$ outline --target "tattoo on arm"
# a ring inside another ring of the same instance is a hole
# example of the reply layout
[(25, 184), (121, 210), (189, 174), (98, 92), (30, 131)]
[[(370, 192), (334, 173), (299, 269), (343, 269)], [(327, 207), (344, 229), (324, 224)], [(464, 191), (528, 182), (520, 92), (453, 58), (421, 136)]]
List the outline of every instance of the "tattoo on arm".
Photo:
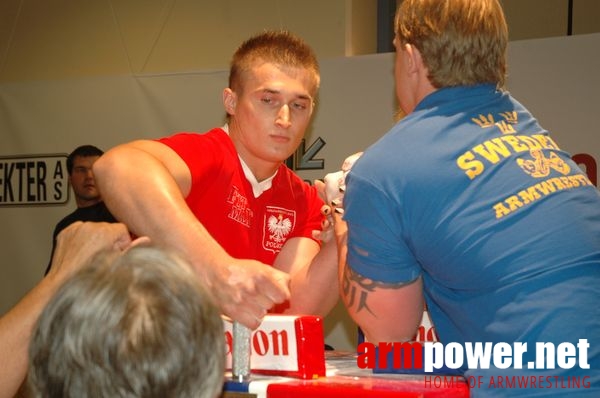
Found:
[(356, 312), (359, 312), (364, 309), (376, 317), (378, 316), (369, 307), (367, 301), (370, 293), (374, 292), (377, 289), (397, 289), (405, 286), (411, 283), (389, 283), (374, 281), (359, 274), (346, 265), (343, 272), (342, 293), (344, 296), (348, 307), (356, 307)]

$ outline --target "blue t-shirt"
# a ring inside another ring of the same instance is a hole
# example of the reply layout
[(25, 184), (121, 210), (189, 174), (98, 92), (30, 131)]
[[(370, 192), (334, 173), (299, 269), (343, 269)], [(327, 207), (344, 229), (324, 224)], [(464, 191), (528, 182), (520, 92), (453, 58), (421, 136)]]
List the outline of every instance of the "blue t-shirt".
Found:
[[(593, 387), (600, 388), (600, 195), (585, 174), (544, 130), (526, 109), (506, 92), (499, 91), (492, 85), (440, 89), (426, 97), (414, 110), (364, 153), (348, 175), (344, 217), (349, 226), (347, 263), (355, 272), (374, 280), (384, 282), (408, 282), (422, 276), (426, 301), (441, 342), (527, 342), (529, 347), (523, 362), (535, 360), (535, 342), (578, 343), (579, 339), (588, 339), (590, 370), (559, 368), (545, 371), (522, 369), (467, 370), (466, 375), (485, 376), (532, 374), (558, 376), (587, 376)], [(560, 389), (527, 391), (528, 397), (537, 392), (556, 393)], [(564, 391), (576, 394), (591, 393), (592, 389)], [(500, 395), (519, 391), (497, 390)]]

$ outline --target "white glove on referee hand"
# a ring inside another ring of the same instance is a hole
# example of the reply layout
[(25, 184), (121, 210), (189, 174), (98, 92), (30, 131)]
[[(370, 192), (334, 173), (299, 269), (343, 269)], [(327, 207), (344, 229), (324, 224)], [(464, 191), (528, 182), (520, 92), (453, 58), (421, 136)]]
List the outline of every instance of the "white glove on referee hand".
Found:
[(343, 197), (345, 190), (345, 178), (355, 162), (361, 156), (363, 152), (357, 152), (347, 157), (342, 164), (341, 170), (327, 174), (324, 178), (324, 187), (316, 181), (315, 184), (318, 189), (324, 190), (324, 199), (326, 204), (322, 209), (322, 213), (327, 216), (326, 225), (323, 225), (323, 229), (318, 236), (323, 242), (329, 241), (333, 236), (333, 227), (332, 206), (335, 206), (337, 212), (342, 213), (343, 211)]
[(343, 163), (340, 171), (327, 174), (324, 179), (325, 184), (326, 202), (328, 204), (334, 203), (336, 207), (341, 208), (342, 206), (343, 195), (345, 191), (345, 178), (358, 158), (362, 155), (362, 151), (357, 153), (353, 154), (346, 158)]

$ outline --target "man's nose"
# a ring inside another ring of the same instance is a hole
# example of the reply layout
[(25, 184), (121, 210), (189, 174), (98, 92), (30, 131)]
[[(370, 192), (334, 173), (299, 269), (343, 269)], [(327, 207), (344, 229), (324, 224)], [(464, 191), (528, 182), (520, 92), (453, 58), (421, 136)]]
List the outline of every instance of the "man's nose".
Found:
[(280, 126), (286, 128), (290, 126), (291, 124), (289, 106), (285, 103), (280, 109), (278, 113), (276, 123)]

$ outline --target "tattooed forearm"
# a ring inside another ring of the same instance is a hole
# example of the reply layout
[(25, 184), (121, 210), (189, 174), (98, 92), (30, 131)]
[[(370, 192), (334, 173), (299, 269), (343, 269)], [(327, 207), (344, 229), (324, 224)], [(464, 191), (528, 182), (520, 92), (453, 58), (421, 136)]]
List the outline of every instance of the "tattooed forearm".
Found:
[(362, 278), (361, 276), (351, 271), (346, 267), (343, 274), (342, 287), (342, 293), (344, 301), (349, 308), (356, 307), (356, 312), (360, 312), (361, 310), (366, 309), (370, 313), (375, 316), (375, 315), (368, 306), (367, 301), (369, 290), (361, 287), (359, 283), (353, 283), (353, 276), (358, 276)]
[(397, 289), (406, 286), (408, 283), (389, 283), (374, 281), (357, 273), (346, 266), (343, 271), (342, 284), (342, 294), (346, 305), (350, 308), (355, 307), (357, 313), (364, 309), (366, 310), (374, 316), (377, 315), (368, 307), (368, 295), (377, 289)]

